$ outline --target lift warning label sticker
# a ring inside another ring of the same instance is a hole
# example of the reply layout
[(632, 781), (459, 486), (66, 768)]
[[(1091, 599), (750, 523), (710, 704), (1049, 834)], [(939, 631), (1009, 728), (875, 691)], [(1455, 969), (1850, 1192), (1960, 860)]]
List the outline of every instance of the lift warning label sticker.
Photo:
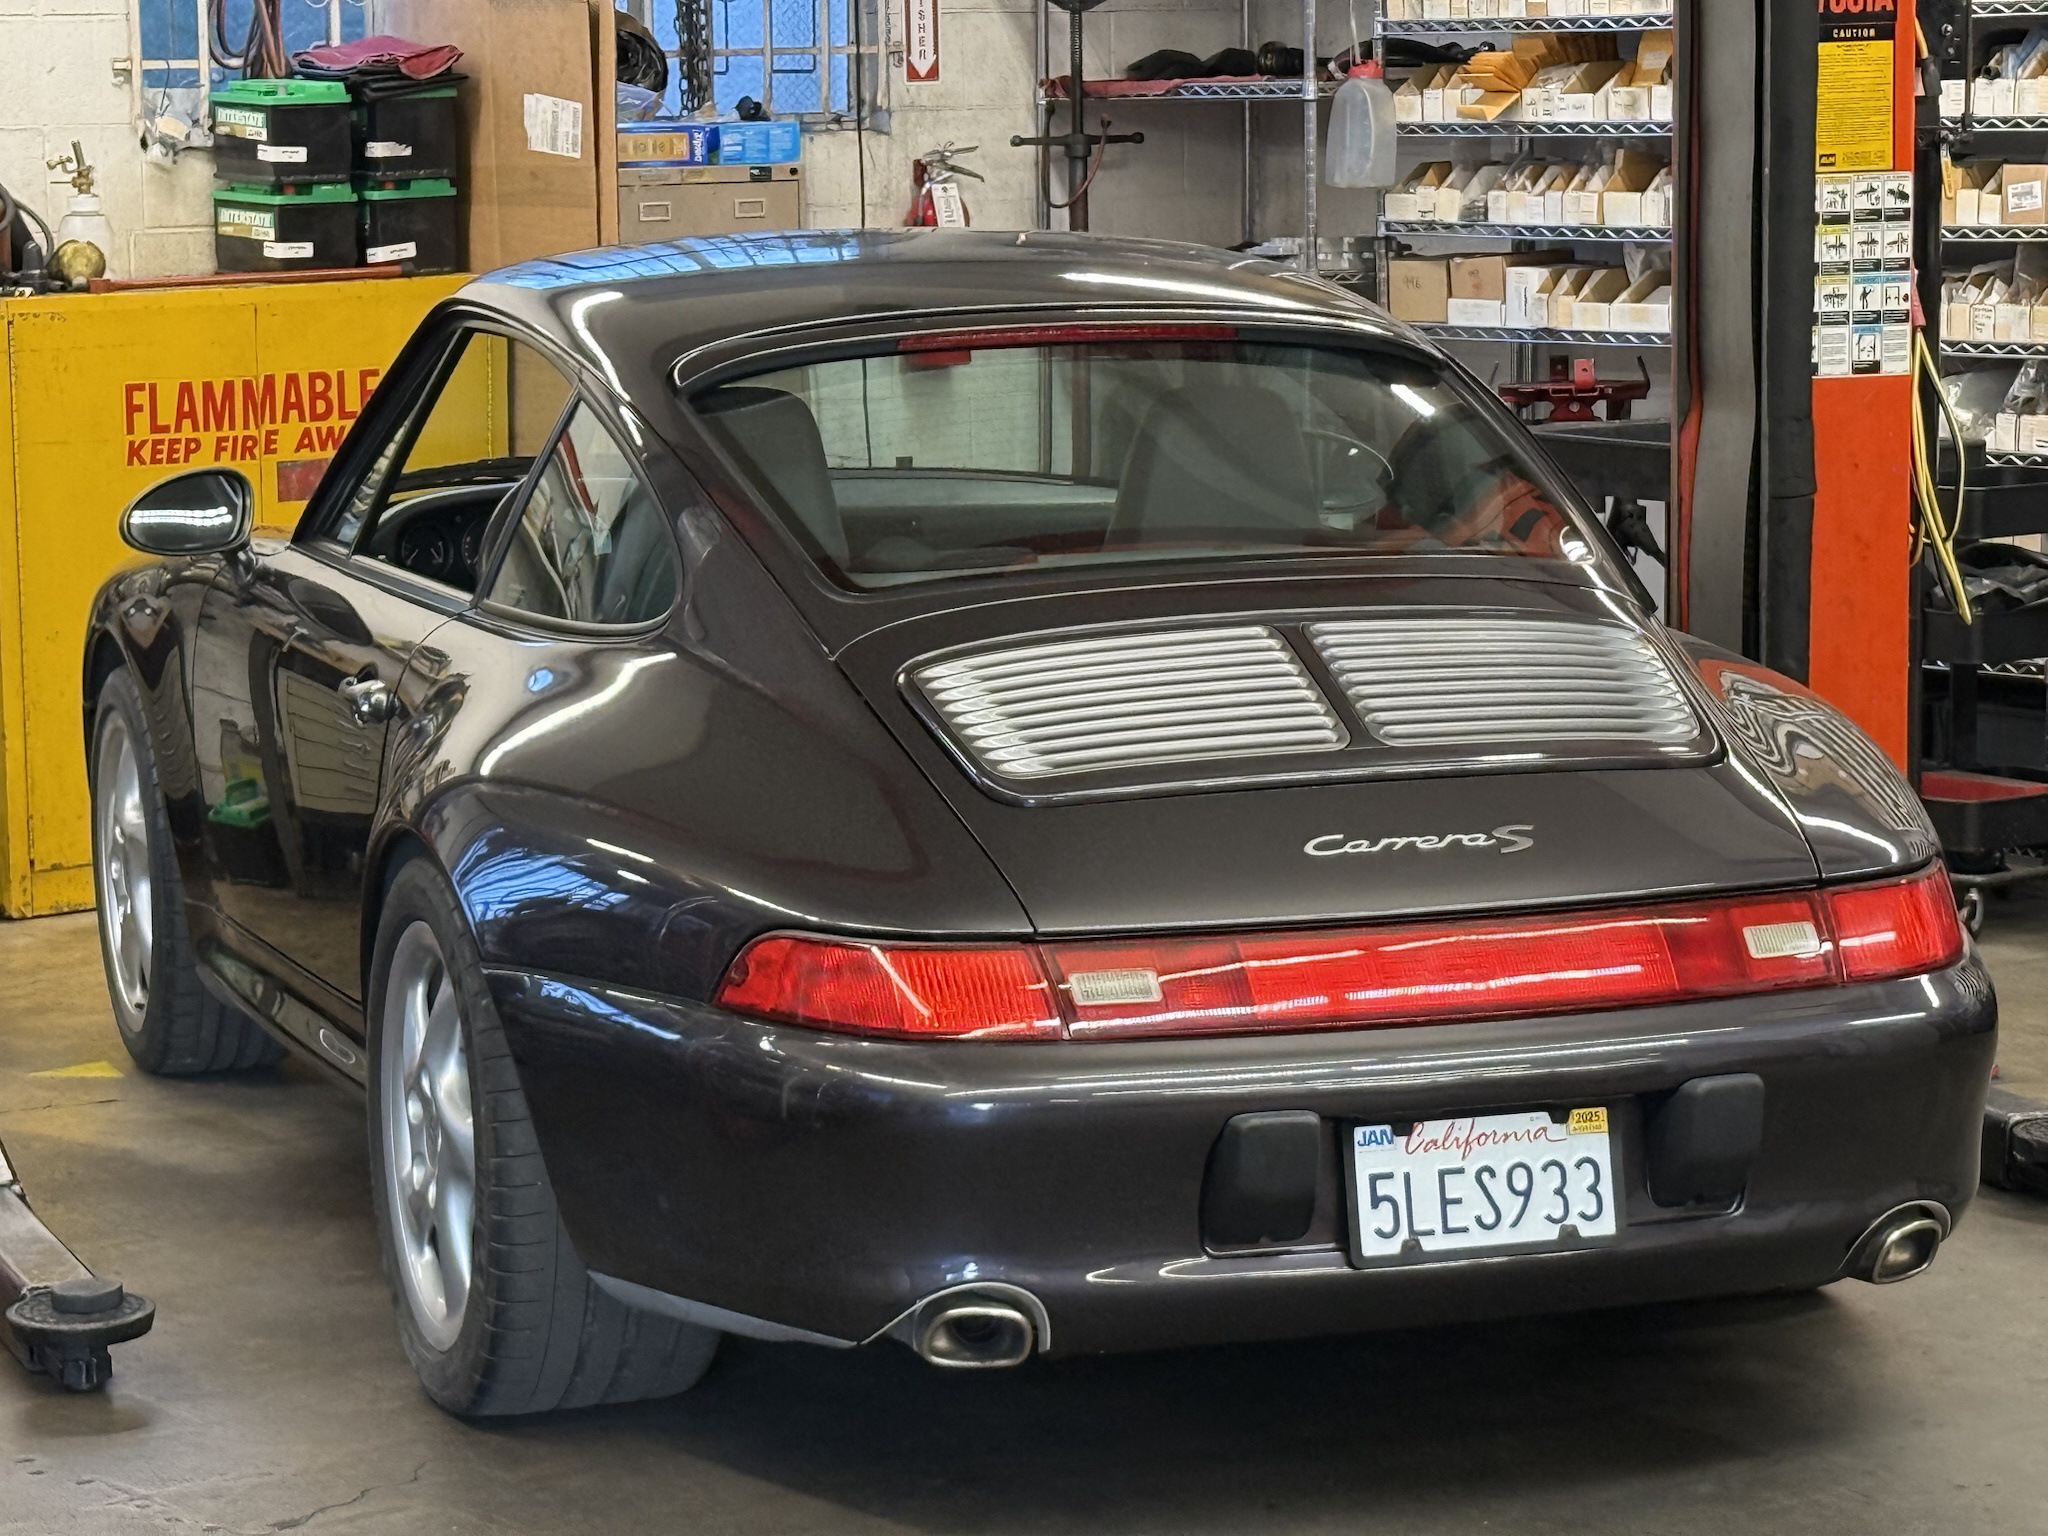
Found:
[(1887, 170), (1893, 166), (1894, 50), (1897, 11), (1896, 0), (1817, 0), (1820, 26), (1816, 91), (1816, 169), (1821, 172)]
[(1862, 175), (1824, 174), (1816, 178), (1814, 373), (1822, 378), (1860, 374), (1905, 374), (1910, 371), (1912, 282), (1911, 252), (1912, 180), (1910, 173), (1888, 171)]

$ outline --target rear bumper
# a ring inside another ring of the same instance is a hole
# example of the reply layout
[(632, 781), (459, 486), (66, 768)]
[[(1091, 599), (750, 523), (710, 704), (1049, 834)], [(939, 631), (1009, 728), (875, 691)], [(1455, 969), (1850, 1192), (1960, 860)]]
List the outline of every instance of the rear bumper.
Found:
[[(1019, 1285), (1044, 1303), (1056, 1353), (1298, 1336), (1821, 1284), (1839, 1275), (1851, 1247), (1877, 1217), (1909, 1201), (1932, 1201), (1958, 1216), (1977, 1187), (1981, 1117), (1995, 1046), (1996, 1001), (1974, 954), (1952, 970), (1909, 981), (1533, 1021), (1266, 1038), (1033, 1045), (879, 1043), (755, 1023), (715, 1010), (501, 970), (490, 976), (567, 1226), (592, 1269), (701, 1305), (835, 1342), (870, 1339), (928, 1294), (973, 1281)], [(1337, 1157), (1344, 1124), (1598, 1104), (1612, 1109), (1626, 1225), (1600, 1248), (1357, 1270), (1345, 1258), (1348, 1216)], [(1208, 1154), (1229, 1117), (1255, 1110), (1315, 1110), (1330, 1130), (1311, 1234), (1289, 1251), (1217, 1256), (1204, 1250), (1199, 1209)], [(1689, 1078), (1755, 1072), (1766, 1082), (1763, 1141), (1744, 1196), (1733, 1212), (1700, 1215), (1657, 1208), (1644, 1181), (1643, 1111)]]

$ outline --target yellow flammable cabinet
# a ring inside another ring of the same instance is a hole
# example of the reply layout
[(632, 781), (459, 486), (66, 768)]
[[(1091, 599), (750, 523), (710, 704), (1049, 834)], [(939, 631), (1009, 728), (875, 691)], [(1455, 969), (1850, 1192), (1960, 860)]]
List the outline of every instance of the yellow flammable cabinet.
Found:
[(441, 277), (233, 286), (0, 300), (0, 415), (8, 428), (0, 438), (0, 912), (19, 917), (89, 907), (93, 899), (81, 690), (83, 631), (93, 593), (108, 574), (135, 557), (118, 539), (118, 514), (139, 490), (186, 467), (228, 462), (248, 475), (258, 492), (258, 523), (289, 528), (365, 400), (427, 309), (466, 279)]

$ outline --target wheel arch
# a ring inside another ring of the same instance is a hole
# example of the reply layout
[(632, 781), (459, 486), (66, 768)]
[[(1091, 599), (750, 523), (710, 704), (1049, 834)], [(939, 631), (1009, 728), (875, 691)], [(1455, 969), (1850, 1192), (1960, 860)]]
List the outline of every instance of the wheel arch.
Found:
[(393, 880), (408, 861), (419, 856), (435, 862), (445, 878), (448, 870), (424, 835), (410, 824), (397, 823), (373, 844), (365, 864), (363, 906), (359, 928), (359, 972), (365, 1011), (369, 1008), (368, 990), (378, 927)]
[(89, 784), (94, 770), (93, 751), (100, 697), (107, 681), (115, 672), (126, 669), (133, 671), (131, 658), (118, 636), (102, 624), (95, 623), (88, 636), (82, 676), (81, 723)]

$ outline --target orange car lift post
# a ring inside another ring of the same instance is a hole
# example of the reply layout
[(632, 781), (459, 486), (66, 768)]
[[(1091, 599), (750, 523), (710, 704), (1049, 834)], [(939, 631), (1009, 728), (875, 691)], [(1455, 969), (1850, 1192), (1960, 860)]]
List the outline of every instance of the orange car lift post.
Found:
[[(1815, 378), (1812, 383), (1814, 485), (1808, 623), (1809, 686), (1852, 717), (1902, 767), (1907, 766), (1912, 655), (1911, 376), (1895, 374)], [(1893, 22), (1893, 170), (1914, 169), (1915, 0), (1816, 0), (1822, 14), (1837, 20), (1858, 13)]]

